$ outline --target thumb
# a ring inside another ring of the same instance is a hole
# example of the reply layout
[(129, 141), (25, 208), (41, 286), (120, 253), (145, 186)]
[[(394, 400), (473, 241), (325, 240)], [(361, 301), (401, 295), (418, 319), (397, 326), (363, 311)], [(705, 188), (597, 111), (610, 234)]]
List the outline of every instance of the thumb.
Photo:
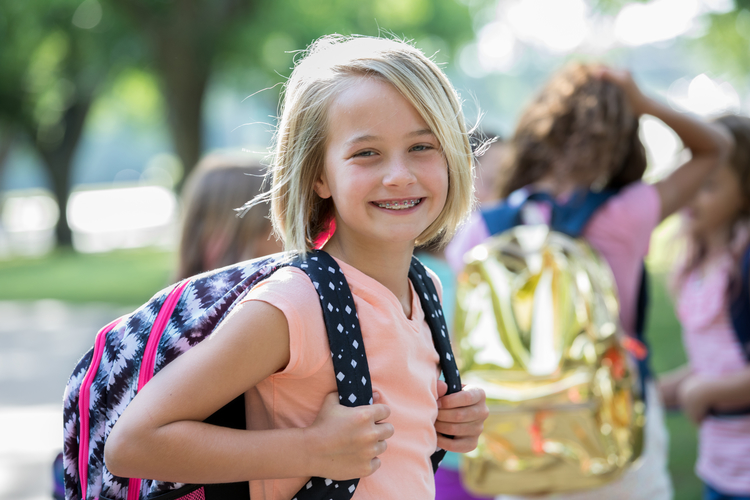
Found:
[(377, 391), (373, 391), (373, 404), (377, 404), (380, 403), (381, 399), (381, 396), (379, 392)]
[(329, 407), (336, 406), (340, 405), (339, 399), (339, 395), (337, 391), (333, 391), (326, 395), (323, 402), (323, 407)]
[(447, 383), (441, 380), (437, 380), (437, 391), (438, 399), (446, 395), (447, 391), (448, 391), (448, 387)]

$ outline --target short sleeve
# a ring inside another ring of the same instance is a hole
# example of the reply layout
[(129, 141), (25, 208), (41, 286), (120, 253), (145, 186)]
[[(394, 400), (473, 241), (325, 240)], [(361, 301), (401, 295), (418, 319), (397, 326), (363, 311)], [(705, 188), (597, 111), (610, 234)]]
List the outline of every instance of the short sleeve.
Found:
[(463, 269), (464, 265), (463, 257), (469, 250), (485, 241), (490, 235), (488, 229), (480, 211), (475, 211), (469, 218), (466, 224), (461, 227), (446, 248), (445, 252), (446, 258), (454, 273), (458, 274)]
[(288, 323), (290, 346), (290, 359), (288, 364), (278, 375), (296, 378), (306, 377), (317, 371), (330, 356), (330, 351), (321, 308), (317, 292), (308, 276), (303, 271), (293, 267), (286, 267), (276, 271), (273, 275), (256, 285), (242, 302), (257, 300), (265, 302), (280, 310), (284, 315)]
[(645, 257), (648, 252), (651, 233), (660, 222), (661, 208), (661, 202), (657, 189), (652, 185), (640, 182), (636, 182), (626, 187), (602, 207), (594, 216), (585, 230), (584, 235), (591, 240), (598, 240), (608, 246), (602, 239), (608, 239), (610, 244), (615, 243), (622, 248), (626, 248), (633, 255), (639, 258)]

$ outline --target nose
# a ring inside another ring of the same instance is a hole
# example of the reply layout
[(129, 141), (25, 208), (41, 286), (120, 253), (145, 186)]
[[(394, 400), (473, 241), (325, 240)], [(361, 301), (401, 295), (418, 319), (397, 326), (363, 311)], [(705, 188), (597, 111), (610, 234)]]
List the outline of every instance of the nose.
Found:
[(401, 157), (391, 159), (387, 164), (383, 180), (383, 183), (388, 186), (401, 187), (410, 185), (416, 182), (416, 178), (406, 159)]

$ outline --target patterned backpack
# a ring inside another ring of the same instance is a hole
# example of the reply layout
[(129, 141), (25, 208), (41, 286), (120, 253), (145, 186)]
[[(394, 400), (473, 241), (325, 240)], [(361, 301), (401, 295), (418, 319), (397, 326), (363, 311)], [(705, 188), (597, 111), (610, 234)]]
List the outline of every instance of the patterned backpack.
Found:
[[(114, 424), (138, 391), (162, 368), (208, 336), (253, 286), (283, 266), (292, 265), (306, 272), (318, 290), (331, 350), (341, 404), (350, 407), (372, 403), (372, 387), (361, 333), (353, 299), (343, 273), (333, 258), (323, 251), (313, 251), (303, 259), (283, 253), (237, 264), (189, 278), (158, 293), (148, 302), (132, 313), (110, 323), (98, 333), (94, 345), (77, 364), (67, 385), (64, 398), (64, 446), (65, 492), (67, 500), (174, 500), (249, 499), (249, 483), (196, 485), (164, 482), (148, 479), (116, 477), (108, 471), (104, 462), (104, 444)], [(418, 295), (431, 331), (449, 393), (460, 391), (461, 384), (447, 335), (447, 330), (434, 284), (419, 261), (413, 257), (409, 277)], [(325, 499), (351, 499), (359, 480), (338, 481), (322, 478), (312, 478), (294, 497), (298, 500)], [(244, 396), (240, 396), (206, 420), (212, 424), (245, 429)], [(433, 469), (437, 467), (445, 452), (439, 449), (432, 457)]]

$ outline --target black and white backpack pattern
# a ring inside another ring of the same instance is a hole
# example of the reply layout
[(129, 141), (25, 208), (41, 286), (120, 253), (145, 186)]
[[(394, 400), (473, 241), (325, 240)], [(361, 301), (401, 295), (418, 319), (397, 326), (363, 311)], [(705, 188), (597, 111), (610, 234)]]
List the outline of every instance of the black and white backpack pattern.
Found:
[[(67, 385), (64, 400), (64, 460), (66, 500), (176, 500), (249, 499), (248, 482), (216, 485), (192, 485), (135, 478), (123, 478), (112, 475), (104, 463), (104, 443), (116, 421), (141, 388), (162, 368), (207, 337), (242, 299), (253, 286), (283, 266), (292, 265), (305, 271), (318, 290), (332, 354), (341, 405), (354, 406), (372, 403), (372, 390), (364, 345), (352, 296), (344, 276), (334, 259), (323, 251), (313, 251), (304, 258), (284, 253), (241, 263), (190, 278), (158, 293), (147, 303), (132, 313), (112, 322), (99, 332), (94, 345), (77, 364)], [(449, 393), (457, 392), (461, 386), (440, 304), (432, 281), (419, 261), (413, 258), (409, 276), (418, 294), (437, 349)], [(312, 478), (293, 498), (300, 500), (352, 498), (359, 480), (338, 481), (322, 478)], [(230, 427), (244, 428), (244, 402), (241, 396), (206, 421)], [(440, 450), (431, 457), (435, 469), (445, 453)]]

